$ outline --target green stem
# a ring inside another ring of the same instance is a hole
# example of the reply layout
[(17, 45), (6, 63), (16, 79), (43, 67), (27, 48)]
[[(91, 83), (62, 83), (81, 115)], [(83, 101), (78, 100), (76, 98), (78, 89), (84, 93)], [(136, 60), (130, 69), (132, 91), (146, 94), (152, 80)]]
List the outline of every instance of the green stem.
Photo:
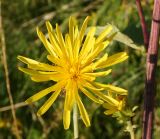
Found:
[(75, 103), (73, 107), (73, 119), (74, 133), (74, 139), (78, 139), (78, 113), (77, 104)]
[(133, 127), (131, 121), (127, 121), (128, 129), (128, 131), (130, 134), (131, 139), (135, 139), (135, 136)]

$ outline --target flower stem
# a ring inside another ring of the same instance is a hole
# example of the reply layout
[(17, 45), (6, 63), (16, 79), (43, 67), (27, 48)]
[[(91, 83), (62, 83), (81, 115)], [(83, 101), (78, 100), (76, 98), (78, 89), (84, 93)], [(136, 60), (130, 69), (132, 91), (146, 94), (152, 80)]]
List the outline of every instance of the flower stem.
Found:
[(77, 104), (75, 103), (73, 107), (73, 119), (74, 133), (74, 139), (78, 139), (78, 115)]
[(130, 134), (131, 139), (135, 139), (135, 136), (133, 127), (131, 121), (127, 121), (128, 129), (128, 131)]

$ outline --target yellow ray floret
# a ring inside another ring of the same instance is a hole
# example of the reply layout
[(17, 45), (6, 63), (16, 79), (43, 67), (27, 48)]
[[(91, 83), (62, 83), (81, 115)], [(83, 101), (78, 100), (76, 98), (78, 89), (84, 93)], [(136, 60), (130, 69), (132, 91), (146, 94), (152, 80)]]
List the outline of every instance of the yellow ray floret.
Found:
[(70, 125), (70, 115), (72, 112), (73, 105), (77, 105), (82, 119), (84, 123), (87, 127), (90, 126), (90, 122), (89, 117), (87, 111), (83, 105), (80, 93), (82, 93), (86, 96), (91, 100), (99, 104), (104, 104), (107, 109), (108, 109), (106, 113), (113, 113), (117, 108), (120, 109), (120, 103), (121, 101), (112, 96), (116, 96), (119, 95), (126, 96), (128, 92), (124, 89), (108, 84), (103, 84), (95, 81), (97, 77), (105, 77), (113, 71), (110, 67), (123, 61), (128, 58), (127, 52), (121, 52), (110, 56), (102, 51), (107, 48), (107, 47), (114, 37), (110, 35), (113, 29), (112, 25), (108, 25), (100, 34), (97, 38), (95, 35), (96, 28), (94, 25), (86, 34), (87, 25), (89, 21), (90, 17), (86, 17), (80, 29), (78, 26), (75, 18), (71, 17), (69, 19), (69, 32), (64, 35), (62, 33), (59, 25), (57, 23), (55, 29), (47, 20), (46, 25), (48, 33), (48, 39), (37, 27), (37, 33), (44, 46), (48, 52), (47, 59), (53, 64), (48, 64), (44, 63), (22, 56), (17, 57), (19, 60), (27, 65), (28, 68), (18, 67), (19, 70), (29, 75), (33, 81), (37, 82), (50, 81), (54, 81), (54, 85), (43, 90), (35, 94), (26, 100), (27, 103), (32, 103), (39, 100), (47, 95), (50, 95), (49, 99), (45, 102), (37, 112), (38, 116), (43, 115), (51, 106), (57, 98), (62, 92), (65, 94), (64, 102), (63, 119), (64, 128), (68, 129)]
[(107, 115), (110, 115), (115, 113), (116, 112), (122, 111), (125, 105), (125, 99), (124, 98), (122, 99), (115, 99), (116, 104), (115, 102), (115, 104), (104, 103), (103, 106), (106, 110), (107, 109), (104, 113)]
[(51, 106), (54, 102), (58, 96), (61, 90), (59, 89), (60, 90), (56, 90), (51, 96), (43, 105), (39, 110), (38, 109), (37, 115), (40, 116), (46, 112)]

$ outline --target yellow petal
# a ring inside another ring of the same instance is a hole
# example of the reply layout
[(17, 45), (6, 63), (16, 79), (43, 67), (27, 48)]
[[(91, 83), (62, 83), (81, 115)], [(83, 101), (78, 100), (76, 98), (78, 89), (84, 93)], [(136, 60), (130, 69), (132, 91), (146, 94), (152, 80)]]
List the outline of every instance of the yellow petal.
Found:
[(79, 32), (78, 25), (75, 25), (74, 34), (74, 44), (77, 42), (75, 42), (78, 38), (79, 40)]
[(118, 109), (120, 112), (125, 105), (125, 102), (124, 101), (120, 101), (117, 109)]
[(111, 85), (106, 85), (106, 89), (110, 91), (114, 92), (120, 95), (127, 95), (128, 93), (128, 91), (122, 88)]
[(51, 106), (54, 102), (58, 96), (61, 90), (56, 90), (51, 96), (43, 105), (38, 111), (37, 114), (39, 116), (43, 115)]
[(104, 114), (109, 115), (110, 115), (116, 112), (118, 110), (113, 109), (111, 110), (106, 110), (104, 113)]
[(66, 88), (66, 90), (65, 94), (66, 92), (64, 105), (63, 120), (64, 128), (67, 129), (69, 128), (70, 124), (70, 113), (74, 102), (74, 98), (73, 93), (75, 93), (71, 91), (74, 91), (74, 86), (71, 86), (74, 84), (70, 81), (72, 80), (67, 80), (67, 84), (65, 90)]
[(122, 88), (118, 87), (108, 84), (102, 84), (97, 82), (97, 84), (95, 81), (95, 85), (97, 85), (97, 87), (101, 87), (106, 89), (107, 90), (111, 92), (115, 92), (116, 94), (123, 95), (127, 95), (128, 93), (128, 91)]
[(47, 59), (53, 63), (59, 66), (60, 66), (64, 65), (61, 63), (64, 61), (58, 58), (56, 58), (51, 55), (47, 55)]
[(95, 69), (94, 68), (93, 64), (89, 64), (91, 65), (85, 66), (85, 67), (81, 69), (80, 73), (91, 72)]
[(82, 79), (86, 80), (90, 82), (94, 81), (96, 78), (96, 77), (91, 76), (93, 75), (87, 75), (83, 74), (81, 75), (80, 75)]
[(80, 59), (85, 57), (87, 54), (88, 56), (88, 54), (94, 47), (95, 40), (94, 35), (96, 28), (95, 27), (91, 27), (90, 31), (88, 33), (83, 45), (80, 53)]
[(24, 102), (29, 103), (31, 103), (36, 101), (40, 99), (45, 96), (51, 92), (62, 88), (64, 84), (64, 82), (60, 82), (54, 85), (39, 92), (29, 98)]
[(64, 110), (63, 115), (63, 121), (64, 129), (68, 129), (70, 125), (70, 111), (66, 110)]
[(67, 78), (64, 74), (56, 73), (58, 74), (50, 75), (35, 75), (31, 76), (31, 80), (35, 81), (36, 82), (40, 82), (52, 80), (52, 81), (56, 81), (56, 82), (61, 80), (65, 80), (63, 79)]
[(84, 88), (82, 87), (80, 87), (80, 90), (89, 98), (96, 103), (102, 104), (104, 102), (102, 101), (98, 98), (97, 98), (93, 95), (91, 94), (93, 93), (91, 93)]
[(87, 16), (84, 21), (81, 28), (80, 32), (80, 36), (79, 39), (80, 37), (80, 42), (82, 42), (84, 35), (85, 32), (87, 27), (88, 22), (90, 18), (91, 17)]
[(81, 44), (80, 45), (80, 41), (81, 40), (77, 39), (74, 46), (73, 52), (75, 60), (79, 59), (78, 58), (79, 53)]
[(94, 25), (93, 28), (92, 26), (87, 34), (86, 38), (94, 37), (95, 31), (96, 31), (96, 27)]
[(59, 45), (58, 41), (57, 40), (54, 36), (55, 34), (54, 35), (52, 31), (52, 33), (50, 32), (47, 34), (49, 35), (49, 39), (51, 43), (53, 46), (53, 48), (56, 53), (59, 57), (63, 57), (62, 51), (60, 46)]
[(105, 62), (108, 58), (108, 54), (106, 54), (104, 55), (94, 63), (95, 70), (96, 68), (97, 70), (97, 68), (100, 64)]
[(73, 88), (71, 80), (68, 80), (67, 83), (66, 87), (65, 90), (66, 88), (65, 96), (64, 109), (65, 111), (69, 110), (70, 111), (71, 110), (72, 102), (72, 96), (73, 98), (72, 94), (72, 90)]
[(116, 109), (115, 105), (112, 105), (107, 103), (103, 103), (103, 107), (106, 109)]
[(106, 76), (107, 75), (110, 73), (111, 73), (112, 70), (110, 68), (109, 70), (100, 72), (86, 73), (84, 73), (84, 74), (96, 77), (102, 76)]
[(108, 25), (106, 29), (103, 31), (102, 32), (98, 37), (96, 40), (96, 44), (97, 44), (103, 41), (112, 30), (114, 28), (110, 25)]
[(57, 38), (59, 43), (64, 56), (65, 58), (67, 56), (67, 52), (66, 51), (64, 39), (59, 26), (57, 25), (59, 24), (56, 24), (56, 28)]
[(78, 27), (77, 25), (75, 29), (75, 34), (76, 36), (75, 37), (74, 44), (73, 47), (74, 45), (73, 50), (74, 57), (77, 61), (79, 53), (81, 45), (81, 42), (79, 36), (79, 32)]
[(75, 96), (76, 96), (76, 99), (80, 113), (81, 116), (84, 123), (85, 123), (86, 127), (89, 127), (90, 126), (90, 122), (88, 114), (79, 96), (77, 92)]
[(18, 56), (17, 58), (21, 61), (26, 64), (30, 64), (33, 65), (31, 64), (36, 65), (37, 63), (37, 66), (40, 62), (37, 61), (23, 56)]
[(90, 62), (94, 60), (92, 59), (95, 59), (99, 54), (101, 52), (106, 48), (113, 39), (113, 36), (115, 35), (113, 35), (111, 36), (104, 41), (101, 42), (97, 44), (98, 43), (95, 43), (93, 51), (90, 55), (87, 56), (89, 57), (86, 57), (86, 63), (90, 63)]
[(106, 67), (114, 65), (119, 63), (127, 59), (128, 57), (127, 53), (125, 52), (121, 52), (116, 54), (115, 54), (109, 57), (108, 58), (108, 59), (99, 65), (98, 68), (106, 68)]
[[(88, 54), (90, 53), (94, 46), (94, 43), (95, 43), (95, 38), (93, 37), (88, 39), (88, 40), (86, 40), (83, 46), (79, 57), (79, 61), (81, 61), (81, 64), (84, 64), (86, 60), (85, 59), (86, 56), (88, 56)], [(86, 41), (88, 41), (86, 42)], [(84, 49), (83, 49), (84, 48)], [(83, 59), (84, 59), (84, 60)]]
[(62, 53), (60, 47), (58, 43), (58, 41), (56, 37), (56, 35), (52, 27), (52, 26), (48, 20), (46, 23), (46, 24), (48, 32), (49, 39), (52, 45), (53, 45), (53, 49), (59, 57), (62, 57)]
[(33, 76), (32, 75), (31, 80), (37, 82), (42, 82), (51, 80), (51, 78), (47, 76)]
[(71, 110), (73, 106), (73, 105), (75, 102), (75, 93), (79, 93), (78, 92), (77, 84), (75, 82), (71, 82), (71, 87), (67, 89), (69, 89), (71, 93), (70, 92), (71, 95), (69, 97), (69, 110)]
[(116, 107), (119, 103), (117, 100), (109, 96), (105, 95), (99, 91), (95, 90), (94, 90), (91, 88), (89, 88), (92, 92), (104, 101), (110, 104), (111, 105), (115, 105)]
[(37, 29), (37, 33), (40, 39), (43, 43), (48, 52), (55, 57), (57, 57), (56, 53), (54, 51), (53, 47), (45, 37), (45, 36), (39, 29), (38, 27)]
[(98, 90), (96, 91), (100, 90), (103, 90), (103, 88), (98, 88), (94, 86), (90, 83), (85, 80), (80, 79), (79, 81), (80, 85), (81, 85), (89, 89), (94, 90)]
[(56, 72), (51, 72), (37, 71), (25, 68), (19, 67), (18, 68), (19, 70), (23, 72), (32, 76), (34, 80), (34, 76), (35, 78), (36, 79), (39, 75), (41, 79), (41, 77), (44, 78), (42, 77), (47, 78), (50, 80), (54, 80), (55, 81), (64, 79), (68, 78), (67, 74)]
[(46, 21), (46, 25), (48, 32), (52, 32), (53, 30), (52, 26), (49, 21)]
[(107, 47), (110, 42), (110, 41), (107, 40), (107, 41), (100, 44), (99, 45), (99, 46), (94, 49), (92, 53), (91, 53), (84, 59), (83, 63), (86, 63), (83, 65), (87, 65), (87, 64), (92, 62), (100, 53), (101, 52)]
[(56, 72), (51, 72), (37, 71), (33, 70), (21, 67), (18, 67), (19, 70), (27, 74), (32, 75), (53, 75), (58, 73)]
[(28, 68), (36, 70), (49, 71), (57, 71), (57, 67), (43, 63), (37, 61), (23, 56), (18, 56), (17, 58), (21, 61), (28, 65)]
[(68, 33), (67, 35), (66, 33), (65, 37), (66, 49), (67, 49), (70, 60), (72, 63), (73, 57), (73, 47), (71, 41), (71, 39)]
[(72, 15), (69, 19), (69, 34), (71, 41), (72, 46), (73, 45), (74, 39), (74, 23)]

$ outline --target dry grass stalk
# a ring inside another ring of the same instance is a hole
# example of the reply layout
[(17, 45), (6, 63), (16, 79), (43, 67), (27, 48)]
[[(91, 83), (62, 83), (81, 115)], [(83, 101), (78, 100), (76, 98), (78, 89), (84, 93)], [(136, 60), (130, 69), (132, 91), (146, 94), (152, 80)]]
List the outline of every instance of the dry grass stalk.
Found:
[(1, 4), (1, 0), (0, 1), (0, 44), (2, 51), (2, 60), (4, 67), (6, 81), (6, 85), (8, 96), (10, 102), (12, 115), (13, 117), (14, 124), (15, 134), (17, 138), (18, 139), (20, 139), (20, 135), (18, 129), (16, 117), (16, 113), (14, 107), (13, 100), (10, 87), (9, 75), (7, 63), (6, 51), (6, 47), (5, 40), (4, 31), (2, 25), (2, 15), (1, 11), (2, 7)]

